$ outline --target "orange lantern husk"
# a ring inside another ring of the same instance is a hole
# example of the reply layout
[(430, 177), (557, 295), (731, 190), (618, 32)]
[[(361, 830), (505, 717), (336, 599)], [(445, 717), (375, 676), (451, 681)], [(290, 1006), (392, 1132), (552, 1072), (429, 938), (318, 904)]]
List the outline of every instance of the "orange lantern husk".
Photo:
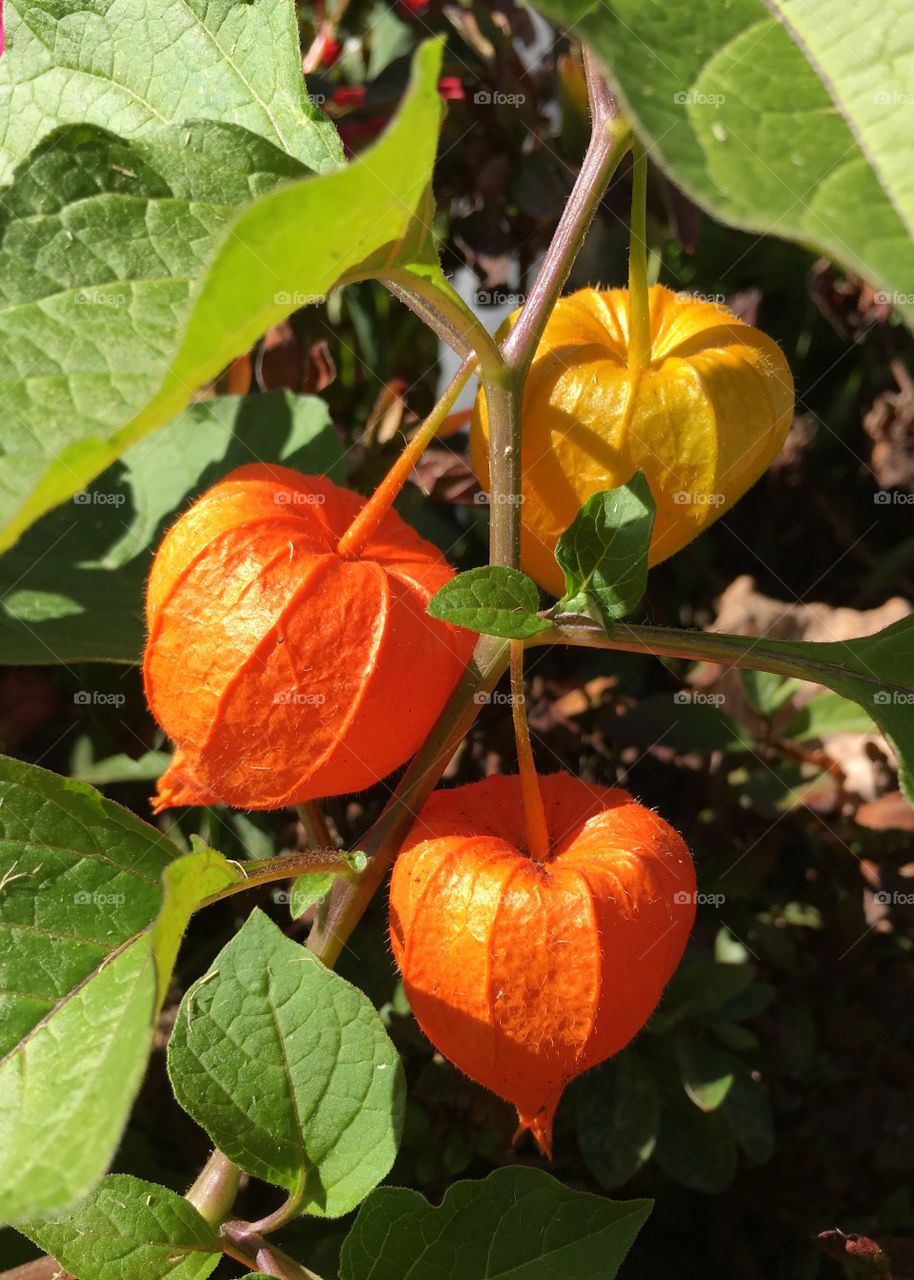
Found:
[(173, 762), (160, 781), (156, 808), (223, 801), (240, 808), (269, 809), (366, 788), (406, 761), (418, 748), (438, 718), (472, 651), (474, 634), (427, 617), (427, 600), (455, 574), (441, 553), (390, 510), (359, 553), (341, 557), (337, 545), (366, 500), (320, 476), (306, 476), (285, 467), (255, 464), (238, 469), (203, 495), (167, 534), (153, 562), (147, 597), (148, 638), (143, 677), (150, 709), (177, 748)]
[(680, 960), (695, 918), (695, 876), (691, 856), (682, 839), (666, 822), (622, 790), (596, 787), (566, 773), (539, 779), (552, 846), (547, 862), (535, 862), (518, 844), (524, 825), (519, 777), (500, 776), (431, 795), (394, 863), (390, 895), (390, 931), (393, 949), (416, 1020), (437, 1049), (467, 1075), (517, 1107), (521, 1132), (529, 1130), (546, 1156), (551, 1155), (553, 1117), (562, 1092), (572, 1079), (621, 1050), (646, 1022)]

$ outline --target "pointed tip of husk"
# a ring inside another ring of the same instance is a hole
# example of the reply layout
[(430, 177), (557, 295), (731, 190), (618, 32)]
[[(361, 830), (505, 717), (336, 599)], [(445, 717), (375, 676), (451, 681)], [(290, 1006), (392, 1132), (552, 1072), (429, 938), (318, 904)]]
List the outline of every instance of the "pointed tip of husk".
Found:
[(529, 1132), (535, 1140), (541, 1154), (545, 1156), (548, 1160), (552, 1160), (552, 1139), (553, 1123), (557, 1102), (542, 1105), (532, 1116), (526, 1116), (518, 1109), (519, 1124), (513, 1138), (513, 1145), (516, 1146), (525, 1133)]
[(188, 768), (185, 754), (179, 748), (175, 753), (168, 767), (158, 780), (156, 794), (151, 801), (153, 814), (158, 814), (167, 809), (184, 806), (203, 806), (216, 803), (215, 798), (205, 794), (203, 790), (196, 782)]

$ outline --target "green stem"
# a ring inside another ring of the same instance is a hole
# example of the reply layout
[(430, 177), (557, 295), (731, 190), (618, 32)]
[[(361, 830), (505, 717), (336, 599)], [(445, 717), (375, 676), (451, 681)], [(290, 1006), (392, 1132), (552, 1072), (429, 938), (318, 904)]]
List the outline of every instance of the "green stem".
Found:
[[(560, 643), (583, 647), (609, 649), (691, 661), (705, 661), (720, 665), (757, 670), (827, 685), (850, 676), (864, 680), (869, 678), (858, 671), (850, 671), (837, 660), (797, 655), (794, 642), (773, 640), (758, 637), (615, 623), (608, 635), (597, 623), (577, 622), (566, 624), (559, 623), (527, 641), (528, 645)], [(833, 649), (833, 643), (802, 642), (804, 649)], [(893, 689), (892, 685), (872, 676), (874, 689)]]
[(223, 1224), (220, 1237), (224, 1252), (250, 1269), (275, 1277), (279, 1280), (322, 1280), (318, 1275), (252, 1230), (250, 1223), (231, 1221)]
[(215, 1150), (191, 1187), (185, 1197), (211, 1226), (218, 1227), (230, 1215), (237, 1196), (241, 1173), (239, 1168), (219, 1150)]
[(479, 320), (457, 295), (446, 291), (415, 274), (404, 270), (394, 270), (381, 281), (391, 292), (430, 326), (442, 340), (465, 359), (476, 353), (483, 374), (497, 372), (502, 362), (497, 345)]
[[(308, 850), (259, 861), (252, 864), (240, 864), (244, 874), (243, 879), (202, 900), (197, 909), (203, 908), (260, 885), (271, 883), (306, 874), (331, 873), (344, 876), (352, 873), (352, 867), (348, 860), (340, 855), (339, 849)], [(252, 866), (252, 870), (248, 871), (248, 865)]]
[(629, 317), (628, 366), (632, 369), (646, 368), (650, 364), (652, 347), (647, 259), (646, 205), (647, 185), (647, 157), (643, 145), (636, 137), (633, 142), (632, 193), (630, 229), (629, 276)]

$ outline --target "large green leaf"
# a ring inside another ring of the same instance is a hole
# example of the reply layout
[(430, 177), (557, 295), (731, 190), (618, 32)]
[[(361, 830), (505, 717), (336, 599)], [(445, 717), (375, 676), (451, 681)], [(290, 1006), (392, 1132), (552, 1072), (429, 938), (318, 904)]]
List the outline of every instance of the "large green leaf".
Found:
[(251, 4), (222, 0), (6, 0), (7, 55), (0, 62), (0, 180), (7, 179), (13, 167), (56, 127), (89, 122), (131, 139), (145, 136), (168, 124), (198, 119), (234, 123), (260, 136), (319, 172), (341, 163), (344, 156), (335, 129), (308, 97), (302, 75), (294, 0), (259, 0)]
[(215, 1230), (186, 1199), (162, 1186), (125, 1175), (113, 1175), (106, 1178), (89, 1196), (72, 1211), (48, 1220), (19, 1224), (19, 1229), (79, 1280), (202, 1280), (214, 1270), (223, 1256)]
[(88, 786), (0, 756), (0, 933), (3, 943), (0, 983), (3, 1034), (0, 1040), (0, 1219), (6, 1221), (66, 1209), (98, 1180), (112, 1156), (143, 1073), (151, 1044), (153, 1024), (188, 917), (202, 899), (237, 880), (240, 874), (211, 849), (185, 856), (163, 835)]
[(575, 1092), (577, 1135), (584, 1160), (601, 1185), (611, 1191), (629, 1180), (651, 1155), (656, 1141), (659, 1112), (657, 1088), (650, 1063), (633, 1049), (628, 1047), (623, 1053), (585, 1074), (580, 1081)]
[(653, 1202), (644, 1199), (617, 1203), (591, 1194), (570, 1190), (541, 1170), (517, 1167), (498, 1169), (482, 1181), (459, 1182), (448, 1189), (441, 1204), (433, 1208), (417, 1191), (385, 1187), (371, 1193), (342, 1248), (340, 1280), (612, 1280), (649, 1214)]
[(49, 137), (4, 196), (0, 230), (0, 262), (6, 306), (0, 313), (0, 389), (6, 407), (0, 434), (0, 547), (8, 546), (36, 517), (81, 489), (133, 443), (178, 414), (195, 391), (281, 318), (339, 284), (370, 276), (414, 276), (460, 303), (440, 272), (430, 234), (430, 188), (442, 105), (436, 89), (441, 47), (431, 42), (418, 50), (409, 91), (393, 124), (378, 142), (341, 171), (301, 178), (258, 196), (266, 188), (305, 171), (292, 158), (236, 126), (209, 124), (175, 127), (127, 144), (86, 126)]
[(300, 1202), (302, 1211), (333, 1218), (352, 1210), (389, 1170), (396, 1155), (402, 1124), (405, 1091), (401, 1062), (375, 1010), (365, 995), (326, 967), (311, 953), (285, 936), (262, 912), (255, 911), (183, 1000), (169, 1047), (168, 1066), (176, 1098), (222, 1150), (245, 1171), (286, 1188)]
[(831, 0), (694, 0), (686, 5), (653, 0), (536, 0), (537, 7), (593, 45), (607, 66), (624, 105), (651, 148), (651, 154), (689, 195), (713, 214), (731, 224), (800, 241), (837, 260), (886, 291), (911, 320), (914, 315), (914, 188), (908, 156), (909, 113), (914, 97), (914, 11), (906, 0), (858, 0), (853, 4), (836, 4)]
[(342, 479), (342, 447), (322, 400), (278, 391), (248, 398), (224, 397), (192, 405), (161, 431), (129, 448), (120, 461), (74, 498), (41, 518), (0, 560), (0, 663), (25, 664), (95, 660), (138, 662), (144, 642), (143, 597), (152, 555), (166, 529), (193, 498), (238, 466), (255, 461), (281, 462), (303, 471)]

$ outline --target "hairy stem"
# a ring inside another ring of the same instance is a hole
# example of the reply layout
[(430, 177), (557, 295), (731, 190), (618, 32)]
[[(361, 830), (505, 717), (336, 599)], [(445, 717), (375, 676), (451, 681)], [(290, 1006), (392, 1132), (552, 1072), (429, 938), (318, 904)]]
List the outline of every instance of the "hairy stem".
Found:
[(650, 363), (652, 346), (647, 265), (646, 208), (647, 176), (647, 158), (643, 145), (635, 138), (633, 145), (632, 193), (630, 230), (629, 271), (629, 313), (628, 368), (633, 369), (646, 368)]
[[(308, 850), (259, 861), (252, 864), (241, 864), (245, 876), (239, 881), (200, 901), (197, 910), (225, 899), (258, 886), (306, 874), (333, 873), (344, 876), (352, 873), (351, 863), (335, 848)], [(248, 872), (247, 865), (253, 868)]]
[(211, 1155), (195, 1181), (184, 1196), (193, 1205), (205, 1220), (213, 1226), (219, 1226), (231, 1212), (237, 1196), (241, 1173), (239, 1169), (230, 1159), (217, 1149)]
[(532, 747), (527, 716), (523, 665), (524, 653), (524, 641), (510, 641), (510, 664), (513, 718), (525, 823), (527, 851), (536, 862), (543, 863), (548, 860), (550, 852), (550, 837)]
[(279, 1280), (322, 1280), (318, 1275), (266, 1240), (247, 1223), (234, 1221), (223, 1223), (221, 1234), (221, 1240), (224, 1252), (250, 1269), (275, 1277)]
[(497, 346), (483, 325), (455, 294), (452, 299), (438, 287), (427, 285), (422, 278), (407, 271), (395, 271), (383, 279), (384, 286), (434, 330), (444, 342), (465, 359), (475, 353), (484, 372), (495, 372), (501, 364), (501, 357)]

